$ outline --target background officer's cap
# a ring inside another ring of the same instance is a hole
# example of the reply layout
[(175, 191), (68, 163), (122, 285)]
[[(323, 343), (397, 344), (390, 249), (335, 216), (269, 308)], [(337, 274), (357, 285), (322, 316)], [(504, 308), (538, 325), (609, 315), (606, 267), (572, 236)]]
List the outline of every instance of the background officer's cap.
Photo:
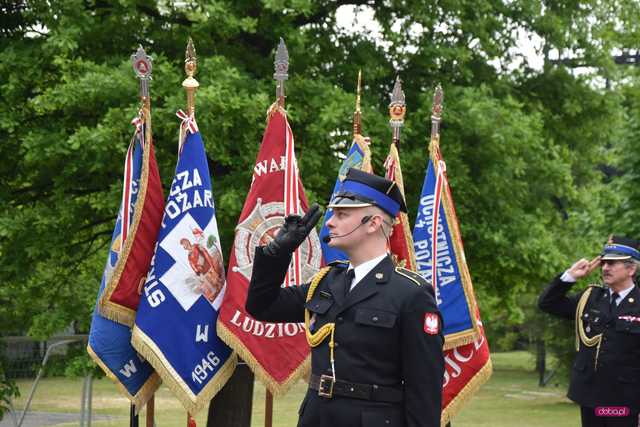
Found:
[(379, 176), (368, 173), (354, 168), (350, 168), (339, 190), (329, 204), (328, 208), (335, 208), (377, 206), (387, 213), (394, 219), (399, 211), (407, 212), (405, 202), (400, 190), (394, 182)]
[(636, 240), (620, 236), (615, 236), (613, 234), (605, 245), (601, 254), (601, 260), (621, 260), (634, 259), (640, 262), (640, 242)]

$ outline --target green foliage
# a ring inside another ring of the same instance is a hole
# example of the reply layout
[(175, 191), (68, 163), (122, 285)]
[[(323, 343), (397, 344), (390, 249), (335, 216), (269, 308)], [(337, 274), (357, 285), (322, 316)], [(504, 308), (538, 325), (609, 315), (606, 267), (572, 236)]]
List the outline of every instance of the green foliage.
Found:
[[(87, 332), (120, 195), (122, 162), (132, 130), (128, 123), (138, 110), (137, 86), (128, 58), (141, 43), (153, 57), (154, 77), (151, 86), (154, 142), (164, 187), (168, 187), (176, 163), (177, 123), (174, 113), (185, 104), (182, 88), (184, 47), (188, 35), (195, 39), (198, 56), (197, 116), (209, 156), (223, 250), (228, 251), (252, 173), (251, 169), (264, 130), (266, 110), (273, 100), (273, 53), (280, 36), (286, 40), (291, 59), (287, 107), (295, 136), (301, 174), (310, 200), (326, 202), (336, 174), (335, 147), (349, 142), (357, 70), (364, 70), (363, 128), (373, 141), (374, 168), (381, 172), (390, 139), (386, 110), (395, 74), (403, 78), (408, 110), (400, 149), (409, 210), (415, 212), (425, 170), (432, 88), (441, 82), (446, 94), (441, 143), (462, 228), (466, 253), (489, 339), (501, 349), (547, 335), (552, 348), (570, 348), (570, 332), (549, 334), (548, 317), (538, 314), (534, 301), (544, 284), (578, 257), (595, 255), (608, 233), (638, 234), (640, 156), (634, 145), (640, 135), (638, 74), (616, 65), (610, 56), (614, 48), (623, 51), (638, 44), (637, 1), (536, 2), (529, 0), (506, 2), (455, 0), (443, 2), (266, 0), (157, 2), (147, 0), (65, 1), (36, 0), (2, 7), (9, 19), (0, 21), (0, 201), (0, 321), (4, 332), (44, 338), (72, 324), (77, 332)], [(378, 36), (356, 25), (355, 32), (336, 27), (341, 5), (369, 6), (382, 30)], [(542, 70), (512, 65), (525, 57), (517, 45), (521, 30), (538, 36), (545, 63)], [(85, 361), (78, 358), (72, 371), (83, 372)], [(577, 73), (573, 68), (581, 64), (592, 67)]]
[(5, 349), (5, 344), (0, 341), (0, 420), (2, 420), (5, 413), (11, 409), (11, 405), (12, 399), (19, 397), (20, 393), (15, 381), (6, 377), (5, 372), (6, 361), (4, 353)]

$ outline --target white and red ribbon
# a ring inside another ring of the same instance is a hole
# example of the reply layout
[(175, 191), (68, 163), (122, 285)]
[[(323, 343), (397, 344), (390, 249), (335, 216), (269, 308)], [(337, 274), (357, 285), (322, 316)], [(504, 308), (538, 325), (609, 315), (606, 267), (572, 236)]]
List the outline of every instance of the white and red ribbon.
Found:
[[(285, 116), (286, 129), (285, 132), (285, 159), (286, 163), (284, 179), (284, 199), (285, 217), (289, 215), (302, 215), (302, 209), (300, 201), (299, 176), (299, 172), (295, 154), (293, 133)], [(291, 264), (285, 277), (285, 285), (288, 286), (303, 283), (302, 272), (301, 249), (299, 248), (294, 251)]]
[(143, 118), (142, 117), (142, 113), (139, 113), (139, 115), (135, 117), (131, 120), (131, 124), (135, 126), (136, 130), (137, 134), (138, 133), (142, 130), (142, 126), (144, 122)]
[(182, 128), (188, 129), (190, 133), (194, 134), (199, 131), (194, 115), (188, 115), (182, 110), (178, 110), (175, 115), (182, 120)]
[(446, 185), (446, 166), (444, 161), (437, 159), (438, 168), (435, 187), (432, 218), (433, 218), (432, 233), (432, 283), (435, 293), (437, 302), (439, 299), (439, 292), (437, 278), (437, 255), (438, 249), (437, 238), (439, 226), (439, 216), (442, 197), (442, 191)]

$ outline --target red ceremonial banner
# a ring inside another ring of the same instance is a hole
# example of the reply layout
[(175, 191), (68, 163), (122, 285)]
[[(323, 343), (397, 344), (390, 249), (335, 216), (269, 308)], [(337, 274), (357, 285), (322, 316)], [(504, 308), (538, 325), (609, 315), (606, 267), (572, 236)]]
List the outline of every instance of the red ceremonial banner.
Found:
[[(396, 265), (416, 272), (416, 264), (414, 244), (409, 225), (408, 214), (399, 211), (389, 241), (389, 249)], [(404, 187), (399, 155), (396, 144), (392, 143), (390, 146), (390, 150), (384, 165), (386, 172), (386, 178), (396, 183), (404, 198), (405, 196)]]
[(150, 127), (146, 119), (137, 125), (144, 142), (144, 147), (139, 184), (137, 188), (127, 185), (127, 170), (125, 170), (125, 187), (122, 211), (123, 224), (127, 210), (134, 207), (128, 205), (127, 196), (130, 188), (138, 193), (132, 221), (128, 226), (128, 231), (123, 227), (121, 236), (126, 236), (126, 240), (120, 238), (119, 257), (110, 280), (105, 286), (105, 290), (98, 302), (99, 313), (106, 318), (125, 325), (133, 326), (137, 309), (139, 304), (141, 288), (145, 282), (161, 223), (164, 207), (164, 197), (152, 140)]
[[(227, 273), (227, 287), (217, 323), (218, 335), (250, 366), (254, 373), (274, 395), (282, 395), (299, 378), (308, 371), (310, 354), (303, 323), (271, 323), (257, 321), (244, 310), (252, 270), (255, 246), (265, 245), (271, 240), (284, 221), (285, 214), (297, 212), (301, 215), (307, 211), (308, 205), (298, 173), (293, 144), (293, 136), (284, 110), (274, 105), (270, 108), (267, 126), (255, 164), (251, 187), (237, 225)], [(320, 243), (317, 234), (314, 230), (298, 249), (294, 255), (285, 286), (308, 282), (320, 267), (321, 259)]]
[(477, 320), (480, 331), (478, 337), (474, 342), (456, 347), (445, 352), (445, 372), (443, 386), (443, 394), (442, 425), (446, 425), (454, 415), (458, 413), (462, 407), (489, 378), (492, 373), (492, 366), (489, 348), (482, 323), (477, 312)]

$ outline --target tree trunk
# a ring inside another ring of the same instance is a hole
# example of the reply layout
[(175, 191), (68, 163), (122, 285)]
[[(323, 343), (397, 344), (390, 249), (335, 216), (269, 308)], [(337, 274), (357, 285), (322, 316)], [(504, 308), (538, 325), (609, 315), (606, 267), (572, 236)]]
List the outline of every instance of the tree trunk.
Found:
[(538, 339), (536, 343), (537, 350), (536, 355), (536, 371), (538, 372), (539, 380), (539, 386), (543, 388), (546, 384), (545, 380), (546, 362), (546, 352), (545, 343), (543, 339)]
[(233, 374), (227, 383), (211, 402), (208, 411), (207, 427), (250, 427), (251, 419), (254, 378), (253, 374), (244, 362), (240, 362), (237, 366)]

